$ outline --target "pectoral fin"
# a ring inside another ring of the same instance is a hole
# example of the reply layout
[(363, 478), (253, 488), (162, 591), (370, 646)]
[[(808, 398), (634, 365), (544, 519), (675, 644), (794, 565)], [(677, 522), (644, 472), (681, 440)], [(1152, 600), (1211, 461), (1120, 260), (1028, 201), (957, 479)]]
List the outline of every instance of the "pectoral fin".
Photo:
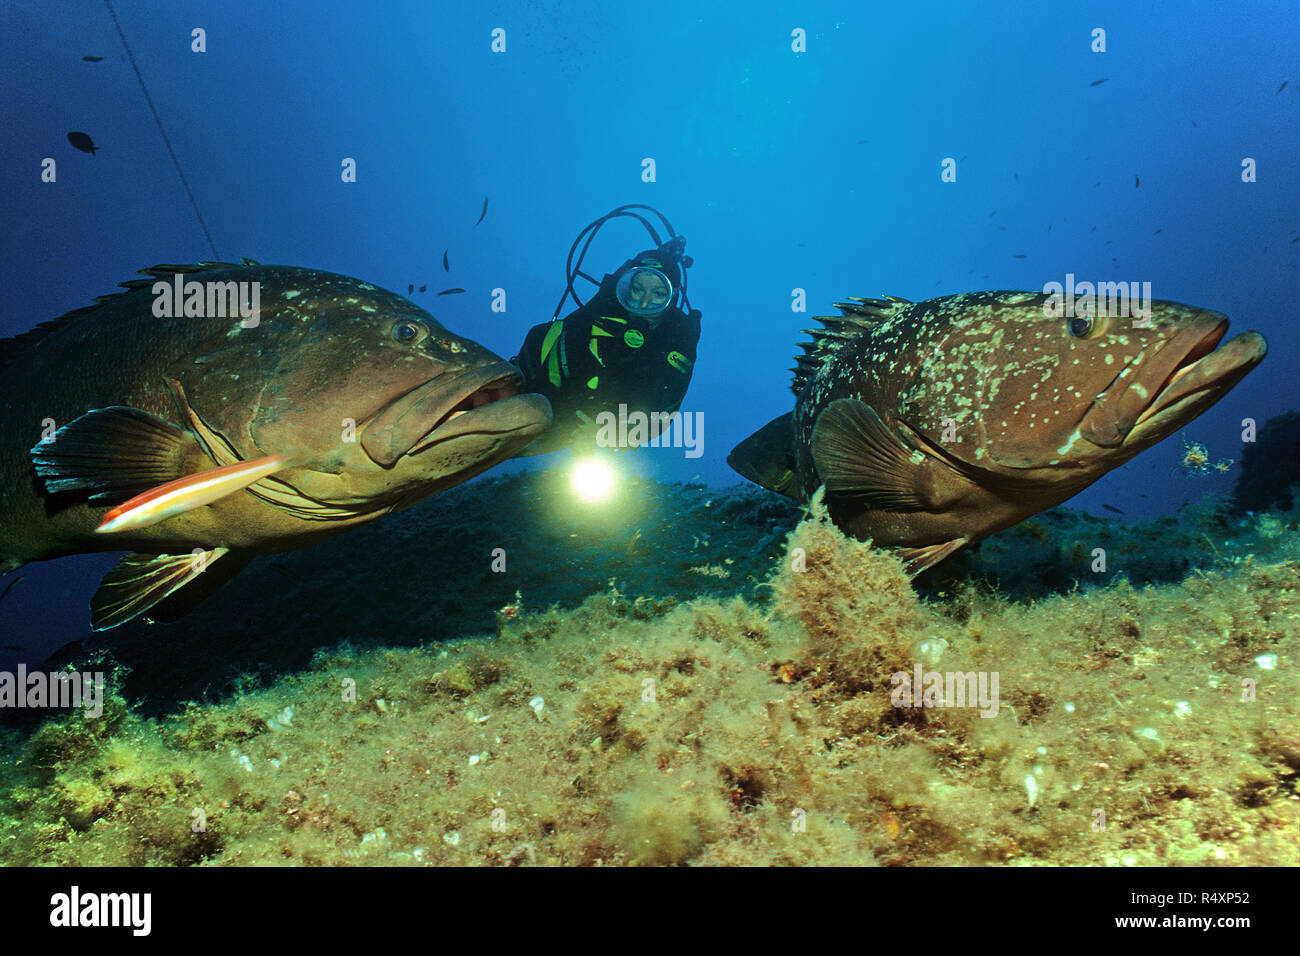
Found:
[(829, 492), (863, 498), (879, 509), (898, 512), (927, 511), (931, 506), (923, 486), (921, 471), (927, 460), (925, 453), (904, 443), (897, 433), (886, 425), (872, 407), (857, 399), (837, 399), (829, 404), (819, 417), (813, 431), (811, 451), (818, 473)]
[(128, 554), (105, 576), (91, 601), (92, 626), (97, 632), (121, 625), (153, 608), (158, 619), (172, 620), (183, 615), (235, 577), (251, 559), (243, 554), (231, 554), (226, 547), (177, 555)]
[(120, 501), (144, 489), (170, 481), (194, 469), (204, 457), (202, 449), (192, 434), (156, 416), (134, 407), (113, 406), (90, 411), (57, 430), (52, 437), (37, 444), (30, 452), (37, 473), (50, 493), (89, 491), (91, 501)]

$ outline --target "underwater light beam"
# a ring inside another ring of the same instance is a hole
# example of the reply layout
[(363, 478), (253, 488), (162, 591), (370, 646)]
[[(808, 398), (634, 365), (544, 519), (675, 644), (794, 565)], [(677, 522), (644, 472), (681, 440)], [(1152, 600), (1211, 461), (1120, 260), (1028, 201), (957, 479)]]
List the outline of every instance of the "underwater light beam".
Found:
[(591, 502), (598, 502), (608, 499), (612, 493), (615, 482), (615, 471), (606, 462), (592, 458), (578, 460), (570, 474), (571, 485), (575, 493), (580, 500)]

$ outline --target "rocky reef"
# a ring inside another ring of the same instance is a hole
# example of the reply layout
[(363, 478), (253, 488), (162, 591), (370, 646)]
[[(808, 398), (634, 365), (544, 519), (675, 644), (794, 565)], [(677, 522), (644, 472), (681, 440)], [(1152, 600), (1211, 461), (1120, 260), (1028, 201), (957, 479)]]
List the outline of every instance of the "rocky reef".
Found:
[[(474, 484), (451, 515), (434, 507), (384, 525), (385, 561), (365, 560), (363, 531), (307, 553), (277, 557), (290, 571), (251, 574), (239, 593), (242, 630), (216, 598), (189, 624), (143, 630), (179, 643), (146, 656), (135, 638), (74, 649), (80, 666), (116, 667), (103, 717), (53, 717), (32, 733), (7, 730), (0, 793), (0, 860), (7, 864), (757, 865), (1296, 865), (1300, 848), (1300, 558), (1295, 510), (1240, 519), (1211, 501), (1173, 528), (1104, 523), (1060, 509), (988, 542), (966, 572), (911, 586), (894, 557), (842, 536), (817, 510), (804, 518), (762, 493), (645, 485), (620, 518), (584, 516), (588, 531), (523, 523), (523, 509), (547, 515), (543, 476)], [(170, 664), (181, 666), (178, 687), (196, 689), (215, 658), (248, 659), (279, 639), (293, 651), (200, 699), (161, 706)], [(992, 585), (1035, 568), (1052, 575), (1033, 597), (1012, 597)], [(1146, 553), (1170, 583), (1147, 583), (1125, 556)], [(485, 554), (504, 540), (514, 572), (491, 577)], [(446, 559), (447, 525), (460, 526), (462, 575)], [(1097, 540), (1107, 541), (1110, 572), (1093, 572)]]

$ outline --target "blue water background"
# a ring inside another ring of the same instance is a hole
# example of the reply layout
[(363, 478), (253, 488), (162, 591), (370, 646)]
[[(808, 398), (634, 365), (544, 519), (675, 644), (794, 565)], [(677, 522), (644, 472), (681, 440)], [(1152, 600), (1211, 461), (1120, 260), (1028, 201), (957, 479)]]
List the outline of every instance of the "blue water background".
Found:
[[(1233, 392), (1185, 431), (1218, 458), (1239, 458), (1242, 419), (1264, 420), (1296, 404), (1296, 282), (1300, 269), (1300, 5), (1290, 2), (1151, 4), (781, 3), (119, 3), (118, 15), (220, 254), (343, 272), (397, 290), (429, 284), (415, 299), (447, 326), (511, 357), (531, 325), (549, 318), (562, 289), (564, 256), (580, 228), (619, 203), (646, 202), (663, 210), (688, 240), (691, 300), (705, 315), (697, 368), (684, 410), (704, 413), (704, 456), (694, 460), (671, 448), (623, 455), (627, 468), (666, 480), (732, 484), (724, 456), (735, 443), (791, 405), (788, 370), (802, 329), (841, 296), (891, 294), (917, 299), (972, 289), (1036, 289), (1071, 272), (1081, 279), (1151, 281), (1154, 295), (1213, 308), (1269, 337), (1270, 357)], [(144, 265), (212, 258), (103, 2), (6, 2), (0, 9), (1, 142), (0, 335), (13, 335), (106, 293)], [(87, 599), (113, 558), (99, 554), (26, 567), (26, 581), (0, 604), (0, 642), (44, 647), (84, 634)], [(1174, 437), (1104, 479), (1073, 502), (1095, 512), (1106, 502), (1134, 517), (1171, 512), (1189, 498), (1230, 488), (1234, 475), (1192, 479), (1174, 469), (1182, 448)], [(597, 275), (648, 244), (636, 226), (610, 226), (587, 261)], [(101, 148), (94, 157), (74, 151), (64, 137), (69, 130), (87, 131)], [(939, 181), (944, 157), (961, 158), (955, 185)], [(40, 182), (42, 158), (57, 159), (57, 184)], [(358, 182), (340, 181), (342, 158), (357, 159)], [(1242, 158), (1257, 160), (1258, 183), (1241, 182)], [(490, 289), (507, 290), (507, 312), (490, 311)], [(207, 53), (190, 52), (192, 28), (207, 31)], [(1107, 53), (1090, 52), (1093, 28), (1107, 30)], [(793, 289), (807, 290), (808, 314), (791, 312)], [(506, 53), (490, 51), (492, 29), (506, 30)], [(793, 29), (806, 30), (807, 53), (791, 52)], [(642, 182), (643, 158), (656, 160), (657, 182)], [(554, 467), (560, 456), (505, 467)], [(468, 294), (434, 298), (451, 285)]]

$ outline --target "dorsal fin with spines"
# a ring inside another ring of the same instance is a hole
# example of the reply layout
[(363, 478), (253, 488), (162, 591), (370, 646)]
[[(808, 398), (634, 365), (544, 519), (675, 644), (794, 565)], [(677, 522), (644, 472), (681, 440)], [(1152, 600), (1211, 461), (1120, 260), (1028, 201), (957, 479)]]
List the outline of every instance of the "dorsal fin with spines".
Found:
[[(138, 271), (143, 278), (133, 278), (118, 284), (124, 291), (96, 297), (95, 304), (74, 309), (56, 318), (48, 320), (17, 336), (0, 340), (0, 369), (4, 368), (14, 357), (64, 323), (97, 310), (107, 303), (114, 301), (139, 289), (149, 287), (161, 279), (167, 279), (179, 273), (183, 275), (223, 269), (238, 268), (242, 264), (212, 261), (187, 264), (159, 264)], [(254, 260), (244, 258), (242, 265), (258, 265)]]
[(849, 297), (847, 301), (833, 303), (843, 314), (836, 316), (814, 316), (825, 328), (803, 330), (803, 334), (809, 335), (813, 341), (798, 343), (805, 353), (796, 357), (796, 366), (789, 370), (793, 373), (792, 390), (798, 396), (824, 362), (847, 342), (851, 341), (912, 304), (908, 299), (888, 296), (882, 299)]

